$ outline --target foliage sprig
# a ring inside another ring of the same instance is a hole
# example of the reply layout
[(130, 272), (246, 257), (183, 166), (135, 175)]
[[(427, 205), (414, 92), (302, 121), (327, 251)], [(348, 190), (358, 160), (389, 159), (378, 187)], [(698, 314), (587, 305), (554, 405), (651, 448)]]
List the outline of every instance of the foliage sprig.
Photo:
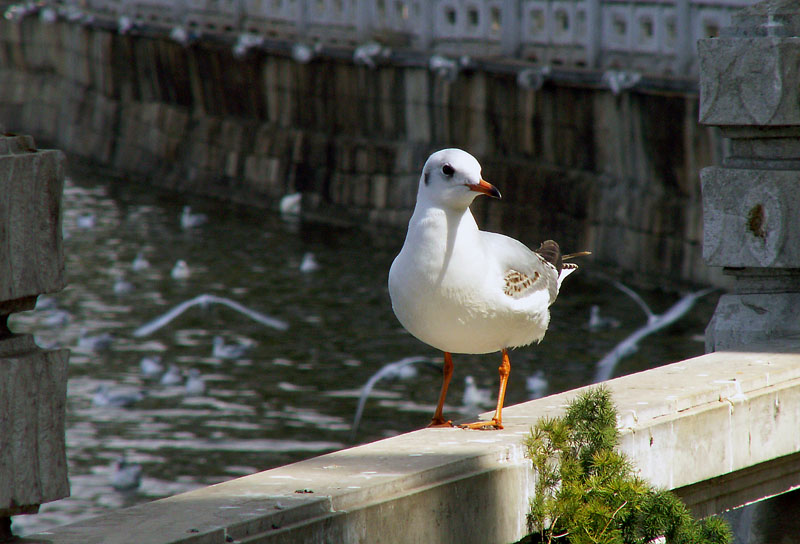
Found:
[(629, 461), (616, 448), (620, 440), (616, 425), (617, 412), (608, 389), (602, 386), (586, 391), (570, 403), (563, 417), (541, 419), (526, 440), (527, 454), (532, 460), (537, 476), (534, 497), (531, 501), (528, 523), (532, 533), (530, 542), (568, 542), (572, 544), (644, 544), (664, 541), (668, 544), (729, 544), (732, 540), (730, 529), (723, 519), (714, 517), (696, 521), (681, 500), (671, 492), (655, 489), (635, 474)]

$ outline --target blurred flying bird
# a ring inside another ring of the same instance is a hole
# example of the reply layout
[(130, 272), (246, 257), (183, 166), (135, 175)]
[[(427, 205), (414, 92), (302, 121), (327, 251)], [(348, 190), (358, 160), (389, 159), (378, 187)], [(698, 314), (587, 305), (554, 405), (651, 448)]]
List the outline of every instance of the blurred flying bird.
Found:
[(350, 440), (354, 441), (358, 429), (365, 405), (370, 393), (378, 381), (385, 378), (394, 377), (398, 377), (403, 375), (403, 369), (409, 365), (420, 364), (432, 365), (434, 364), (428, 357), (408, 357), (397, 361), (389, 363), (385, 365), (371, 376), (362, 388), (352, 426)]
[(600, 382), (610, 379), (616, 366), (622, 358), (635, 352), (638, 348), (638, 343), (647, 336), (666, 327), (687, 313), (698, 299), (713, 291), (713, 287), (687, 294), (666, 311), (661, 314), (654, 314), (643, 300), (633, 291), (619, 282), (614, 282), (615, 286), (630, 296), (643, 310), (647, 317), (647, 324), (637, 329), (617, 345), (600, 360), (596, 364), (595, 382)]
[(198, 306), (205, 307), (213, 303), (222, 304), (266, 326), (274, 328), (283, 331), (288, 329), (288, 324), (284, 321), (274, 318), (250, 309), (233, 300), (213, 295), (203, 294), (184, 302), (176, 306), (164, 314), (138, 328), (133, 332), (133, 336), (138, 337), (146, 336), (154, 332), (167, 324), (191, 307)]

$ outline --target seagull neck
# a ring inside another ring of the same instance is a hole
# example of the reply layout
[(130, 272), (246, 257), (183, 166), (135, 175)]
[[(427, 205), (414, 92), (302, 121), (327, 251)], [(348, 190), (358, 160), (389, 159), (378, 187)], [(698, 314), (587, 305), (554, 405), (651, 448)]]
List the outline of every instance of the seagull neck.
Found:
[(455, 210), (434, 205), (417, 206), (410, 222), (406, 240), (411, 246), (417, 248), (418, 256), (425, 255), (427, 260), (433, 258), (428, 264), (436, 267), (435, 262), (439, 257), (445, 260), (438, 266), (444, 266), (449, 263), (454, 254), (459, 252), (457, 248), (480, 247), (478, 239), (479, 231), (476, 223), (469, 209)]
[(445, 229), (447, 232), (452, 233), (473, 230), (477, 231), (478, 228), (469, 208), (461, 209), (457, 209), (431, 204), (423, 206), (417, 206), (412, 216), (410, 223), (410, 229)]

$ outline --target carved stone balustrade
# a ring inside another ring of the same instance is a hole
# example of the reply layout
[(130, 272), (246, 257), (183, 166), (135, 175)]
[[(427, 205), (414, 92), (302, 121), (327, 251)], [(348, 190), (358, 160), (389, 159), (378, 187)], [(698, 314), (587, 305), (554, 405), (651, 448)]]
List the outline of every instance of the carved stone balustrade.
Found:
[(701, 173), (704, 211), (704, 258), (711, 266), (722, 266), (735, 280), (734, 292), (721, 298), (706, 335), (706, 351), (741, 348), (752, 343), (800, 333), (800, 71), (800, 12), (793, 0), (773, 0), (760, 3), (734, 16), (732, 26), (724, 30), (720, 38), (701, 40), (698, 45), (701, 89), (700, 122), (720, 127), (724, 137), (729, 139), (722, 166), (705, 168)]

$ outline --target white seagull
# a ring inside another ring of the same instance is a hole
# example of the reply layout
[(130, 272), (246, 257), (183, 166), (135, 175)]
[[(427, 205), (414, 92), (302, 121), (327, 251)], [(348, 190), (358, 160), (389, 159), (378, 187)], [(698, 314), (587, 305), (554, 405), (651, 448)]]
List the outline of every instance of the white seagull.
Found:
[(389, 275), (389, 289), (394, 313), (405, 328), (418, 339), (444, 352), (445, 358), (443, 383), (437, 407), (430, 426), (453, 426), (443, 416), (442, 411), (453, 368), (451, 353), (478, 354), (502, 351), (502, 361), (499, 368), (500, 380), (496, 411), (491, 421), (481, 421), (460, 426), (475, 429), (503, 429), (501, 414), (510, 367), (508, 349), (527, 345), (542, 340), (549, 323), (549, 307), (556, 299), (563, 279), (577, 268), (575, 264), (562, 263), (566, 259), (586, 253), (562, 256), (558, 244), (551, 240), (542, 243), (538, 251), (532, 251), (519, 241), (503, 235), (479, 230), (468, 207), (479, 194), (500, 198), (500, 193), (494, 186), (482, 179), (480, 164), (473, 156), (459, 149), (445, 149), (432, 154), (424, 165), (418, 189), (416, 206), (410, 221), (404, 245), (392, 264)]
[(192, 213), (190, 206), (184, 206), (180, 218), (181, 227), (184, 229), (190, 229), (198, 227), (208, 222), (208, 216), (201, 213)]

